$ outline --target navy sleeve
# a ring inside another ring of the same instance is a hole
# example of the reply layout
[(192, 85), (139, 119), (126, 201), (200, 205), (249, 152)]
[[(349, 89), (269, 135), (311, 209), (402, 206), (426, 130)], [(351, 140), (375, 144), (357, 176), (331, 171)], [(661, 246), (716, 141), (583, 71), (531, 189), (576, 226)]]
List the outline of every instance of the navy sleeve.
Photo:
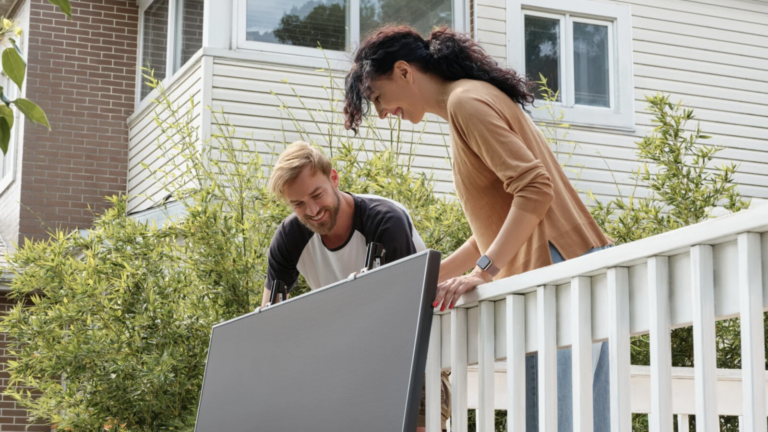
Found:
[(276, 231), (271, 243), (268, 254), (268, 264), (266, 286), (267, 289), (271, 289), (272, 285), (275, 280), (281, 280), (290, 290), (298, 283), (299, 272), (297, 267), (301, 251), (297, 253), (296, 248), (291, 247), (290, 236), (284, 221)]

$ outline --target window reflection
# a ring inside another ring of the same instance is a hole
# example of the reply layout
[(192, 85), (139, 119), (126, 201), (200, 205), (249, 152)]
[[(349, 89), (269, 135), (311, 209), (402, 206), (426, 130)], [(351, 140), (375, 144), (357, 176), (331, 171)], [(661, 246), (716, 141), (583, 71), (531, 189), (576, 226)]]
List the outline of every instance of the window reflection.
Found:
[(607, 26), (574, 22), (573, 27), (574, 65), (575, 97), (576, 104), (604, 107), (610, 107), (609, 73), (608, 30)]
[[(557, 101), (561, 101), (562, 97), (559, 93), (561, 86), (559, 70), (560, 72), (560, 20), (535, 16), (525, 15), (525, 62), (526, 76), (533, 82), (540, 81), (540, 74), (546, 78), (548, 87), (554, 92), (558, 92)], [(540, 98), (539, 92), (535, 90), (536, 97)]]
[[(169, 0), (156, 0), (145, 10), (143, 18), (143, 36), (141, 67), (147, 68), (154, 70), (154, 77), (160, 80), (166, 77), (166, 67), (167, 63), (169, 3)], [(142, 78), (141, 100), (150, 93), (152, 89), (146, 83)]]
[(328, 0), (324, 1), (306, 0), (283, 0), (279, 2), (272, 0), (248, 0), (247, 4), (246, 33), (246, 40), (309, 47), (317, 47), (318, 43), (325, 49), (343, 51), (348, 48), (347, 21), (348, 0)]
[(402, 24), (411, 26), (424, 36), (428, 36), (434, 27), (447, 26), (452, 26), (453, 20), (453, 0), (423, 0), (419, 1), (407, 0), (361, 0), (360, 9), (360, 20), (361, 40), (364, 40), (365, 36), (383, 25), (390, 24)]

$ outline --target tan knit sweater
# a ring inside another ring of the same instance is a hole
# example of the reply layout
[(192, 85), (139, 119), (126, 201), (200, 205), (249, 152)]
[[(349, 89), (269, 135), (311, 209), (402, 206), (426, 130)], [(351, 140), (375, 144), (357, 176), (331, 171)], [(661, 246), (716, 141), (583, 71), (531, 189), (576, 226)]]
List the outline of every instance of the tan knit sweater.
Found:
[(485, 253), (497, 236), (510, 211), (511, 205), (542, 220), (531, 236), (507, 266), (503, 266), (496, 280), (552, 264), (548, 242), (552, 242), (566, 260), (578, 257), (591, 248), (609, 244), (614, 241), (602, 232), (570, 183), (542, 133), (525, 112), (498, 88), (482, 81), (461, 80), (451, 84), (451, 92), (447, 101), (448, 118), (451, 130), (454, 184), (481, 253)]

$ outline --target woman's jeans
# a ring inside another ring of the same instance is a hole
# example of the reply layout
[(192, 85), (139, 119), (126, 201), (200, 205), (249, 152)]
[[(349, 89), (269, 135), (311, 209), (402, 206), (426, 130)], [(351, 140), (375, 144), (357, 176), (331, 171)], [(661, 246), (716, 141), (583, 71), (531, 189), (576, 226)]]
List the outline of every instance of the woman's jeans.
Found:
[[(608, 342), (593, 343), (593, 398), (594, 432), (610, 432), (609, 381), (609, 365)], [(557, 360), (558, 408), (558, 432), (569, 432), (573, 431), (572, 370), (571, 348), (558, 350)], [(526, 356), (526, 432), (538, 432), (538, 411), (537, 354)], [(550, 242), (550, 250), (553, 262), (555, 264), (566, 260)], [(613, 246), (609, 245), (587, 251), (585, 255)]]

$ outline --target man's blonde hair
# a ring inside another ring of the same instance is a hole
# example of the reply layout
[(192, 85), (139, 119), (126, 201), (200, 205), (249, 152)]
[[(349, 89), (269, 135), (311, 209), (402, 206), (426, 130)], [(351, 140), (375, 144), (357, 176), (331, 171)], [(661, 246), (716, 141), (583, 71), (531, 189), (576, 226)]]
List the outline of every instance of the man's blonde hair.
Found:
[(283, 199), (283, 188), (298, 177), (305, 167), (309, 166), (312, 173), (322, 172), (326, 177), (330, 177), (332, 166), (331, 161), (317, 148), (303, 141), (296, 141), (287, 147), (277, 160), (270, 177), (269, 187), (270, 193), (278, 199)]

